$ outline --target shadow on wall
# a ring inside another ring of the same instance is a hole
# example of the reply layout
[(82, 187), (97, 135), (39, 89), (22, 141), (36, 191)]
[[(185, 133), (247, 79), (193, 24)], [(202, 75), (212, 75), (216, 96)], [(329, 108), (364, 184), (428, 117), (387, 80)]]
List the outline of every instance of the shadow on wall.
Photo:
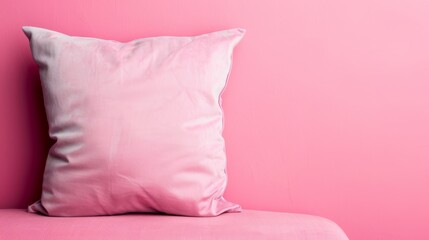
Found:
[(25, 147), (25, 157), (19, 166), (21, 168), (19, 172), (23, 174), (20, 183), (25, 186), (16, 186), (16, 190), (21, 190), (16, 197), (17, 200), (13, 207), (24, 207), (39, 199), (41, 194), (43, 174), (47, 156), (50, 146), (55, 142), (49, 138), (48, 129), (48, 125), (44, 106), (42, 90), (37, 64), (30, 58), (22, 58), (22, 62), (17, 64), (21, 71), (21, 78), (16, 80), (22, 81), (18, 84), (21, 100), (21, 107), (19, 116), (25, 116), (20, 123), (23, 128), (22, 134), (25, 136), (24, 143), (21, 147)]

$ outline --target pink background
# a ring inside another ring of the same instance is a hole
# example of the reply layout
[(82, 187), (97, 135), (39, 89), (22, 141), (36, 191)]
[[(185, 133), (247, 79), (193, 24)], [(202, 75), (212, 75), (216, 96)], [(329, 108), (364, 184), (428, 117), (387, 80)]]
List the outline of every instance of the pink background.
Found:
[(306, 213), (327, 217), (337, 222), (352, 239), (372, 240), (429, 239), (429, 101), (429, 2), (425, 0), (402, 1), (380, 0), (343, 1), (267, 0), (263, 1), (225, 0), (137, 1), (89, 0), (61, 1), (52, 0), (30, 1), (2, 1), (0, 12), (0, 208), (24, 207), (39, 197), (45, 157), (51, 143), (47, 135), (47, 126), (36, 65), (31, 57), (28, 42), (21, 30), (22, 25), (40, 26), (71, 34), (113, 39), (125, 41), (141, 37), (161, 35), (191, 35), (233, 27), (247, 28), (247, 35), (237, 48), (233, 70), (224, 98), (224, 107), (226, 119), (225, 134), (228, 157), (229, 185), (226, 196), (246, 208)]

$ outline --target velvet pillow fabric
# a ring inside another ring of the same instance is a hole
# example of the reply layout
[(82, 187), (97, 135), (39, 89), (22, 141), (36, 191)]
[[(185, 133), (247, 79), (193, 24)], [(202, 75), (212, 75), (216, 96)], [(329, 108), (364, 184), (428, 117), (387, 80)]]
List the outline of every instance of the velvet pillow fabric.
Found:
[(191, 216), (215, 216), (225, 212), (240, 212), (240, 206), (224, 199), (223, 195), (227, 182), (225, 146), (222, 135), (223, 125), (223, 114), (221, 106), (221, 96), (231, 69), (233, 49), (245, 34), (243, 29), (233, 29), (190, 37), (157, 37), (137, 39), (126, 43), (85, 37), (76, 37), (45, 29), (33, 27), (22, 27), (30, 42), (33, 57), (39, 66), (50, 137), (55, 141), (48, 154), (43, 183), (41, 200), (29, 206), (29, 211), (54, 216), (85, 216), (118, 214), (130, 212), (161, 212), (171, 214)]

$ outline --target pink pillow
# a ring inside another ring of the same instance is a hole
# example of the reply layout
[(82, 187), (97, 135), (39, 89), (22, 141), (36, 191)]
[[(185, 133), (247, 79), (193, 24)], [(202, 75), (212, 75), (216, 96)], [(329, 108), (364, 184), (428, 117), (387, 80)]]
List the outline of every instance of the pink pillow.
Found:
[(240, 212), (240, 206), (225, 200), (223, 196), (227, 181), (225, 147), (222, 135), (223, 125), (223, 112), (221, 106), (221, 95), (227, 81), (231, 67), (233, 49), (242, 38), (245, 31), (241, 29), (232, 29), (191, 37), (156, 37), (139, 39), (125, 43), (86, 37), (75, 37), (45, 29), (32, 27), (22, 27), (30, 41), (33, 57), (39, 66), (50, 135), (56, 142), (50, 149), (45, 170), (41, 200), (29, 206), (29, 211), (54, 216), (82, 216), (118, 214), (130, 212), (162, 212), (170, 214), (193, 216), (215, 216), (225, 212)]

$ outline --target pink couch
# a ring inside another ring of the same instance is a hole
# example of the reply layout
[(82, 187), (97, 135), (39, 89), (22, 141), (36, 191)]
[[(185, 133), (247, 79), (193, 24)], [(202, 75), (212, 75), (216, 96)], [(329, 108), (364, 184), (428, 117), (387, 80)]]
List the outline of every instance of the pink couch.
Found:
[(276, 239), (299, 240), (344, 240), (348, 239), (342, 230), (333, 222), (324, 218), (309, 215), (245, 210), (241, 213), (234, 213), (224, 214), (218, 217), (186, 217), (151, 214), (132, 214), (112, 216), (90, 217), (50, 217), (29, 213), (22, 209), (0, 209), (0, 240), (18, 240), (25, 239), (38, 240), (99, 239), (118, 239), (122, 240), (141, 239), (217, 239), (225, 240), (230, 239)]

